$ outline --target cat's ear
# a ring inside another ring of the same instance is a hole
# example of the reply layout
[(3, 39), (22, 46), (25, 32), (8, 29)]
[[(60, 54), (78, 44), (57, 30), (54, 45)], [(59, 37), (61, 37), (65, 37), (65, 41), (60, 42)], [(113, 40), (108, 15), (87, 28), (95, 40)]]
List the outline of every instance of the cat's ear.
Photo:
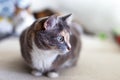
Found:
[(71, 24), (72, 20), (72, 14), (68, 14), (68, 15), (63, 16), (60, 18), (68, 24), (68, 25)]
[(58, 21), (57, 15), (53, 15), (49, 17), (48, 18), (45, 22), (44, 25), (45, 30), (49, 30), (54, 28)]

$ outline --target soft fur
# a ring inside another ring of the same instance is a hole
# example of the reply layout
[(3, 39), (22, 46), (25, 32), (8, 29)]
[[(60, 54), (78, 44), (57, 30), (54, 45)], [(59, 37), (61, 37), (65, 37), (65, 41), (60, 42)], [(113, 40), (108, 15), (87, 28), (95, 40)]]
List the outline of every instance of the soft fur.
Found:
[(75, 65), (78, 59), (81, 45), (79, 35), (80, 37), (79, 33), (75, 27), (75, 26), (72, 25), (71, 27), (70, 23), (68, 26), (68, 20), (71, 15), (67, 15), (62, 17), (54, 15), (51, 15), (53, 16), (41, 18), (37, 20), (28, 28), (24, 31), (23, 32), (20, 38), (21, 49), (22, 55), (24, 59), (27, 63), (32, 70), (33, 68), (32, 74), (36, 76), (40, 76), (44, 74), (45, 74), (49, 77), (56, 78), (54, 77), (58, 77), (58, 75), (57, 71), (66, 67), (71, 67)]

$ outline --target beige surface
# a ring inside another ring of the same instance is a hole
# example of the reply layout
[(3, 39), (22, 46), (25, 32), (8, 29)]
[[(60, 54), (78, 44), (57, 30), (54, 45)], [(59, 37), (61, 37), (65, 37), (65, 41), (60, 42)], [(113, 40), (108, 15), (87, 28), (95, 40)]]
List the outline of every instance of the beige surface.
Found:
[[(56, 80), (120, 80), (120, 51), (118, 46), (113, 42), (108, 40), (104, 41), (100, 41), (99, 39), (94, 38), (82, 37), (83, 46), (79, 61), (77, 66), (73, 68), (65, 70), (66, 71), (61, 71), (60, 75), (61, 75), (60, 77), (55, 79)], [(22, 60), (19, 49), (19, 44), (17, 39), (8, 39), (10, 40), (5, 40), (5, 41), (0, 43), (0, 80), (50, 80), (49, 78), (43, 77), (35, 77), (31, 75), (28, 73), (29, 71)]]

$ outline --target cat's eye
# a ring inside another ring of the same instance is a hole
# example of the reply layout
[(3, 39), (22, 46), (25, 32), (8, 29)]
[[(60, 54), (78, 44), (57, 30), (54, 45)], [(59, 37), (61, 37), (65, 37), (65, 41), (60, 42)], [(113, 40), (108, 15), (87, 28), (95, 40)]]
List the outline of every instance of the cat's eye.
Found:
[(57, 39), (59, 42), (63, 42), (64, 41), (64, 37), (62, 36), (58, 36)]

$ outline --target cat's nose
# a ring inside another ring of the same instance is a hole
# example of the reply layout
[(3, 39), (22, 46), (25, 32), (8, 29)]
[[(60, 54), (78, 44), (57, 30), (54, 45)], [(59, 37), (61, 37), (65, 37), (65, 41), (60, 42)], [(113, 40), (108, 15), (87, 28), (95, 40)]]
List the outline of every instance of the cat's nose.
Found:
[(66, 48), (69, 52), (71, 50), (71, 46), (68, 42), (68, 45), (66, 42)]
[(71, 50), (71, 47), (67, 47), (68, 50)]
[(70, 52), (71, 49), (71, 46), (67, 46), (67, 48)]

